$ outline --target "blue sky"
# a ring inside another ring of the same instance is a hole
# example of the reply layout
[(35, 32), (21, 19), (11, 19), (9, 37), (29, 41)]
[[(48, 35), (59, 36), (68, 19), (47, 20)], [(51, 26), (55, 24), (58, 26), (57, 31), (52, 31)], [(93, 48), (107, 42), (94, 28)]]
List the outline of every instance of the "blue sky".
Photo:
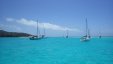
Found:
[(40, 32), (42, 35), (43, 33), (43, 26), (44, 24), (47, 36), (64, 36), (65, 34), (65, 30), (69, 30), (69, 35), (72, 36), (81, 36), (85, 34), (85, 19), (87, 18), (90, 31), (91, 35), (99, 35), (99, 31), (102, 35), (107, 36), (113, 36), (113, 0), (0, 0), (0, 29), (3, 29), (9, 31), (19, 32), (23, 32), (32, 34), (36, 34), (36, 22), (38, 19), (40, 26), (39, 24)]

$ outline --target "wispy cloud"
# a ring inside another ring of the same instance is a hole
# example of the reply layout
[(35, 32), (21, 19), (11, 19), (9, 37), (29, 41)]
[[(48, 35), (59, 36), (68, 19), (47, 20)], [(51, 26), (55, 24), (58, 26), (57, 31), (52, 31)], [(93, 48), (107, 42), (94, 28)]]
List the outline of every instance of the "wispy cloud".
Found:
[(7, 21), (11, 22), (15, 20), (14, 18), (8, 18), (10, 17), (6, 18), (6, 22)]
[(0, 24), (0, 30), (7, 30), (11, 29), (15, 31), (21, 31), (21, 28), (17, 26), (13, 25)]
[[(43, 23), (39, 22), (38, 25), (39, 28), (43, 28), (53, 30), (66, 31), (64, 30), (74, 31), (78, 32), (80, 30), (76, 28), (74, 28), (64, 27), (59, 25), (48, 23)], [(15, 21), (20, 24), (23, 24), (29, 26), (37, 27), (37, 21), (25, 19), (26, 18), (21, 18), (23, 19), (16, 19)], [(10, 20), (14, 21), (14, 19), (12, 18), (8, 18), (7, 21), (12, 21)]]

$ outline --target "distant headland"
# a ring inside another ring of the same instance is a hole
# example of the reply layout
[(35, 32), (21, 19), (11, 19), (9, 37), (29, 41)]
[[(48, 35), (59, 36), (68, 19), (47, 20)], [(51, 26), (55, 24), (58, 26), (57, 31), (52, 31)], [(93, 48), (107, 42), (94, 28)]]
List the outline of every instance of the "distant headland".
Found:
[(0, 30), (0, 37), (27, 37), (32, 35), (30, 34), (19, 32), (9, 32), (2, 30)]

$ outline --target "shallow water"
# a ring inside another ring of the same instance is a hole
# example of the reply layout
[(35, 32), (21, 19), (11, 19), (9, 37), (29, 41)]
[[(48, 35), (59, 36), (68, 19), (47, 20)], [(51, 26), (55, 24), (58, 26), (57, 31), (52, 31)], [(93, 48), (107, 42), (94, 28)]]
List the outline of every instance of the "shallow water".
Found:
[(30, 40), (27, 38), (0, 38), (0, 64), (113, 64), (113, 37), (105, 37), (100, 39), (98, 38), (92, 38), (90, 41), (86, 42), (82, 42), (81, 43), (80, 38), (66, 38), (54, 37), (52, 38), (47, 38), (39, 40)]

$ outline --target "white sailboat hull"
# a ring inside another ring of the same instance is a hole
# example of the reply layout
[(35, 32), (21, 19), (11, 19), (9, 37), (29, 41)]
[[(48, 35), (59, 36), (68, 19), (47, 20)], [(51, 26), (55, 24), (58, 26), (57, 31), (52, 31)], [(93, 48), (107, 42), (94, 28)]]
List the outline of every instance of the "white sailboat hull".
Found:
[(37, 40), (42, 39), (42, 37), (34, 36), (29, 37), (30, 40)]
[(91, 39), (88, 37), (83, 37), (79, 40), (82, 41), (89, 41)]

